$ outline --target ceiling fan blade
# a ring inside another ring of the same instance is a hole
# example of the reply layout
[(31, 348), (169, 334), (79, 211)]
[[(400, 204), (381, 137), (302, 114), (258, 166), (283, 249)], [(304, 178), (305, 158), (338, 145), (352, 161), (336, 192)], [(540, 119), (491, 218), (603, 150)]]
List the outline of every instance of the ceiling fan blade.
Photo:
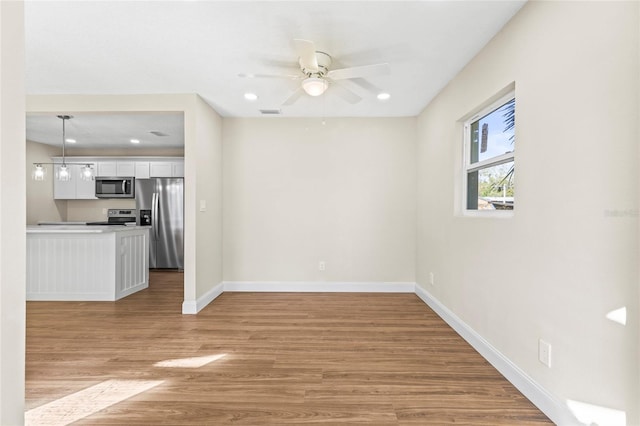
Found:
[(326, 76), (334, 80), (338, 80), (356, 78), (363, 78), (381, 75), (386, 75), (390, 73), (390, 68), (388, 63), (380, 63), (382, 64), (377, 64), (354, 67), (340, 69), (329, 71)]
[(376, 96), (383, 91), (382, 89), (374, 85), (365, 79), (361, 78), (356, 78), (352, 79), (349, 79), (349, 83), (357, 85), (357, 86), (366, 91)]
[(300, 59), (300, 65), (305, 69), (309, 71), (316, 72), (318, 71), (318, 65), (315, 46), (313, 42), (308, 40), (300, 39), (294, 39), (294, 44), (296, 52)]
[(291, 94), (282, 104), (284, 106), (292, 105), (293, 104), (301, 97), (304, 92), (302, 88), (300, 86), (300, 88)]
[(301, 78), (301, 76), (289, 74), (261, 74), (245, 73), (241, 73), (237, 75), (242, 78), (274, 78), (289, 79), (293, 80), (296, 79)]
[(347, 88), (341, 84), (333, 81), (331, 87), (333, 88), (333, 92), (346, 101), (352, 104), (359, 103), (362, 99), (359, 95)]

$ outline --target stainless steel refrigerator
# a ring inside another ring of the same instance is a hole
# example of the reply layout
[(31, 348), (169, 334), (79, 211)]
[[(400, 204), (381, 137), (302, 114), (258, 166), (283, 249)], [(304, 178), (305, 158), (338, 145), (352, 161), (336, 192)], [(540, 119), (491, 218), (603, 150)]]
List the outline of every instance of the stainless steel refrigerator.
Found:
[(184, 269), (184, 258), (183, 254), (184, 240), (184, 191), (182, 178), (152, 178), (150, 179), (135, 179), (135, 191), (136, 207), (138, 211), (138, 225), (151, 226), (150, 233), (150, 251), (149, 268), (161, 268)]

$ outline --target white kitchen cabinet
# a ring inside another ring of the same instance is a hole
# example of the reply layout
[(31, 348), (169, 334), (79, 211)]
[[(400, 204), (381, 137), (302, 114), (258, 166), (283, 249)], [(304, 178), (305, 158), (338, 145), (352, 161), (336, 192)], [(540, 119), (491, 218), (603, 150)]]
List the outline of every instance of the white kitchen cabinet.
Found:
[(141, 179), (150, 178), (150, 163), (148, 162), (135, 162), (135, 172), (134, 177), (138, 179)]
[(181, 162), (173, 162), (172, 165), (172, 177), (184, 177), (184, 162), (180, 161)]
[(135, 174), (135, 162), (131, 161), (118, 161), (116, 164), (116, 176), (121, 177), (133, 177)]
[(113, 161), (100, 161), (98, 163), (96, 176), (105, 177), (113, 177), (117, 176), (117, 162)]
[(71, 179), (64, 181), (60, 181), (57, 179), (57, 175), (60, 168), (60, 165), (55, 164), (54, 167), (54, 174), (53, 178), (54, 188), (54, 199), (76, 199), (76, 183), (74, 177), (73, 169), (78, 167), (73, 165), (67, 165), (70, 171), (71, 175)]
[[(84, 167), (84, 165), (77, 165), (77, 173), (75, 173), (76, 193), (76, 199), (98, 199), (95, 195), (95, 181), (93, 177), (91, 179), (87, 180), (82, 179), (82, 170)], [(95, 171), (95, 165), (94, 167), (94, 173)]]
[(155, 161), (150, 163), (150, 177), (172, 177), (172, 162), (165, 162)]
[(168, 162), (160, 161), (150, 162), (150, 177), (184, 177), (184, 161), (172, 161)]
[(93, 179), (89, 180), (82, 180), (82, 169), (84, 165), (77, 164), (67, 165), (71, 176), (70, 180), (66, 181), (60, 181), (55, 178), (55, 176), (60, 166), (60, 165), (54, 165), (54, 199), (96, 199), (95, 194), (95, 182)]

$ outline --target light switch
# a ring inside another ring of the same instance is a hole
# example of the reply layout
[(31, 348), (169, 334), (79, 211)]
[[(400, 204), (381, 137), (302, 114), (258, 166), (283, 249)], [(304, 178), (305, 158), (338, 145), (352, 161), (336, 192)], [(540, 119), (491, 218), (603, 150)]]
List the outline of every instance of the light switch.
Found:
[(205, 212), (206, 210), (206, 200), (200, 200), (200, 209), (199, 207), (200, 212)]

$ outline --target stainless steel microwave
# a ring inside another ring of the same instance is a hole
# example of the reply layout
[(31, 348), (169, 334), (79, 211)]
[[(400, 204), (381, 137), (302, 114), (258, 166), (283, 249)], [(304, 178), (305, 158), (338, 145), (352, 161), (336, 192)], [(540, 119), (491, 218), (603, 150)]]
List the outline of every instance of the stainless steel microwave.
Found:
[(98, 198), (134, 198), (135, 194), (135, 177), (95, 177), (95, 196)]

